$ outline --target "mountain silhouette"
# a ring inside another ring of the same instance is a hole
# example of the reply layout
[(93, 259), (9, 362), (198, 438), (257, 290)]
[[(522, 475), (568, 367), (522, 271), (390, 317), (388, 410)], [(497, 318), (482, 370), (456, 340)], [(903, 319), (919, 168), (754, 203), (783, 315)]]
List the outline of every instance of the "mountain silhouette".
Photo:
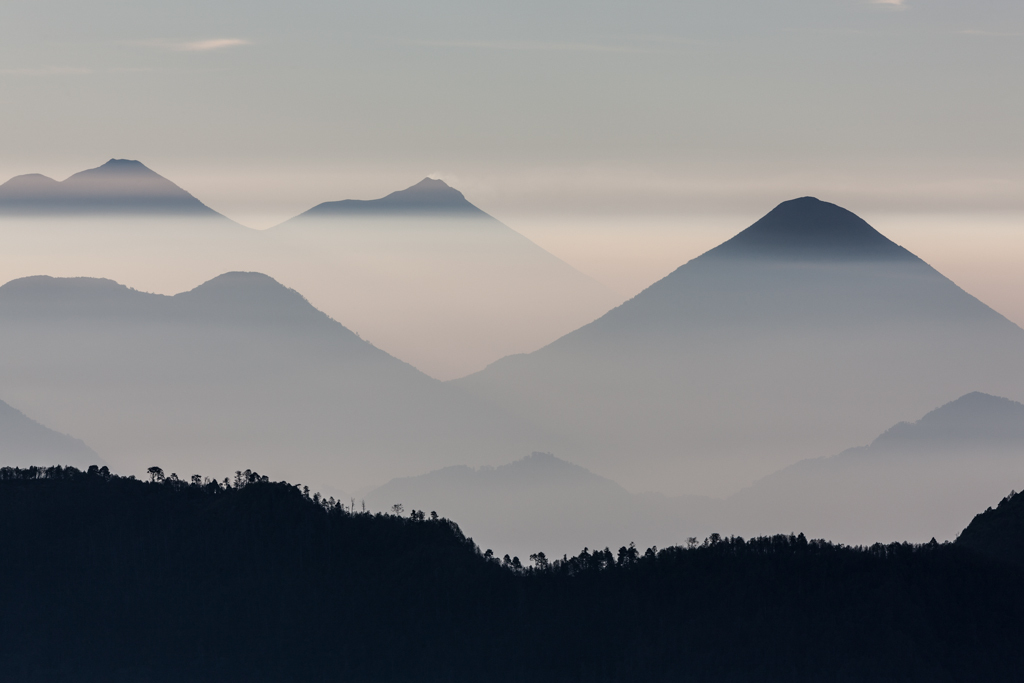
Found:
[(382, 482), (401, 474), (449, 464), (453, 458), (523, 447), (516, 435), (526, 431), (488, 412), (486, 407), (383, 352), (309, 304), (304, 297), (260, 273), (225, 273), (187, 292), (166, 296), (136, 291), (107, 279), (35, 277), (17, 280), (0, 287), (0, 382), (12, 401), (34, 414), (46, 415), (50, 424), (95, 444), (110, 462), (136, 473), (155, 462), (181, 474), (215, 469), (228, 475), (248, 460), (270, 473), (283, 472), (299, 480), (347, 490)]
[(40, 216), (78, 214), (145, 214), (214, 217), (222, 217), (184, 190), (136, 160), (112, 159), (100, 167), (79, 172), (60, 182), (38, 174), (17, 176), (0, 186), (0, 215)]
[[(265, 232), (267, 259), (256, 268), (273, 275), (281, 273), (321, 308), (338, 316), (383, 347), (436, 378), (448, 379), (468, 374), (507, 354), (532, 350), (606, 312), (619, 300), (606, 288), (467, 201), (463, 194), (440, 180), (427, 178), (411, 187), (374, 200), (348, 200), (324, 203)], [(290, 259), (301, 253), (308, 256), (297, 266)]]
[(406, 189), (393, 192), (382, 198), (374, 200), (355, 200), (351, 199), (321, 203), (299, 216), (308, 218), (332, 216), (357, 215), (421, 214), (449, 214), (459, 216), (485, 217), (485, 213), (465, 199), (464, 195), (441, 180), (428, 177)]
[(962, 444), (977, 444), (982, 441), (988, 445), (1010, 444), (1024, 447), (1024, 404), (1007, 399), (978, 392), (971, 392), (926, 414), (923, 418), (914, 423), (904, 422), (897, 424), (878, 437), (871, 445), (871, 449), (893, 449), (911, 445), (919, 448), (936, 449), (960, 448)]
[(82, 441), (47, 428), (6, 403), (0, 400), (0, 467), (17, 467), (62, 465), (83, 468), (93, 465), (104, 465), (103, 460)]
[(44, 274), (65, 277), (88, 276), (110, 278), (150, 292), (175, 293), (227, 271), (251, 269), (260, 234), (221, 215), (178, 186), (135, 160), (113, 159), (101, 166), (78, 173), (60, 182), (37, 174), (18, 176), (0, 186), (0, 270), (7, 280)]
[(1024, 332), (923, 262), (839, 206), (807, 198), (784, 203), (738, 236), (694, 259), (609, 313), (533, 353), (507, 357), (454, 384), (548, 430), (549, 439), (536, 445), (613, 478), (633, 490), (726, 495), (788, 464), (869, 441), (900, 417), (924, 414), (941, 398), (979, 390), (1016, 399), (1024, 398)]
[(685, 541), (685, 536), (707, 530), (720, 501), (694, 497), (675, 498), (630, 493), (619, 484), (550, 454), (536, 453), (499, 467), (450, 466), (418, 476), (397, 478), (365, 495), (370, 510), (389, 510), (396, 502), (408, 509), (432, 510), (447, 518), (462, 519), (463, 528), (481, 547), (524, 557), (539, 550), (553, 556), (576, 552), (583, 547), (616, 547), (634, 542), (643, 547)]
[(823, 535), (847, 543), (868, 543), (898, 539), (925, 542), (932, 538), (951, 540), (987, 502), (998, 498), (1014, 481), (1024, 482), (1024, 404), (979, 392), (971, 392), (928, 413), (916, 422), (902, 422), (885, 431), (867, 446), (848, 449), (838, 455), (804, 460), (767, 477), (729, 499), (734, 527), (749, 534), (771, 529), (790, 529), (797, 525), (814, 536)]
[(805, 197), (784, 202), (748, 228), (700, 257), (705, 260), (742, 258), (757, 259), (775, 259), (801, 261), (816, 261), (829, 260), (840, 261), (917, 260), (913, 254), (891, 241), (853, 213), (834, 204), (824, 202), (812, 197)]

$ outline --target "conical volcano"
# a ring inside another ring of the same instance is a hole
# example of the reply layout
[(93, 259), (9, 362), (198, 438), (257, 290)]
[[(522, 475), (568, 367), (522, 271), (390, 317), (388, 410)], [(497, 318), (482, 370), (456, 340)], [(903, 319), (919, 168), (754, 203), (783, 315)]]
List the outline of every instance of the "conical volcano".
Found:
[(465, 389), (537, 421), (558, 436), (536, 445), (634, 488), (684, 493), (727, 494), (780, 467), (868, 441), (899, 417), (919, 415), (951, 396), (979, 390), (1016, 399), (1024, 398), (1024, 332), (853, 214), (835, 205), (806, 198), (784, 203), (732, 239), (689, 262), (616, 309), (534, 353), (506, 358), (457, 383)]
[(704, 259), (738, 258), (813, 261), (853, 261), (912, 260), (916, 258), (910, 252), (891, 241), (855, 214), (839, 206), (810, 197), (805, 197), (784, 202), (748, 228), (704, 255)]
[(620, 301), (606, 288), (468, 201), (462, 192), (437, 179), (426, 178), (411, 186), (377, 199), (361, 200), (349, 199), (323, 203), (267, 231), (266, 237), (274, 253), (284, 256), (304, 251), (314, 255), (286, 273), (281, 258), (259, 269), (285, 277), (326, 311), (343, 318), (388, 351), (435, 377), (445, 379), (466, 375), (507, 354), (533, 350), (605, 312)]

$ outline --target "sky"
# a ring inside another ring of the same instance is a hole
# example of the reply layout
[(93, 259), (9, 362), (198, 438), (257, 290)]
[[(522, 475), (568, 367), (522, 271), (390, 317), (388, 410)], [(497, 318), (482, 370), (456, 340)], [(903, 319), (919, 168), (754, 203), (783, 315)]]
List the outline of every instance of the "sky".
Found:
[(5, 0), (0, 9), (0, 178), (36, 171), (60, 179), (113, 157), (139, 159), (221, 212), (253, 228), (268, 228), (324, 200), (378, 197), (429, 176), (446, 179), (479, 206), (626, 297), (744, 227), (784, 199), (811, 194), (847, 206), (980, 296), (1024, 324), (1024, 281), (1013, 272), (1024, 252), (1024, 139), (1019, 126), (1024, 117), (1024, 4), (1016, 0), (820, 0), (524, 1), (519, 3), (279, 0)]

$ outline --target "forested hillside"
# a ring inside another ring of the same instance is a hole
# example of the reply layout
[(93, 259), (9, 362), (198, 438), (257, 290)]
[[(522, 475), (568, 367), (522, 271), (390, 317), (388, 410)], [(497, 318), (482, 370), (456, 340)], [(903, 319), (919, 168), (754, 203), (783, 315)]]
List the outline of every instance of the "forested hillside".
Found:
[(893, 545), (854, 549), (792, 535), (751, 540), (713, 536), (685, 547), (586, 551), (572, 558), (497, 558), (475, 547), (452, 522), (422, 512), (371, 514), (246, 471), (232, 481), (182, 480), (153, 469), (151, 482), (121, 477), (95, 467), (84, 473), (70, 468), (0, 469), (0, 654), (5, 680), (24, 681), (833, 681), (987, 681), (1012, 679), (1024, 663), (1024, 583), (1020, 568), (951, 544)]

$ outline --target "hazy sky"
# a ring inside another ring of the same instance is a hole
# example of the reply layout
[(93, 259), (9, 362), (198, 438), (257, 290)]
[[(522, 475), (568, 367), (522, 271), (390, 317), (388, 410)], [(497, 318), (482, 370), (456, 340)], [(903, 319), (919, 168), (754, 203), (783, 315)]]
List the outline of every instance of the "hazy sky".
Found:
[(1024, 87), (1024, 3), (1019, 0), (820, 0), (522, 1), (517, 3), (301, 0), (4, 0), (0, 5), (0, 178), (36, 170), (59, 179), (115, 157), (140, 159), (227, 215), (254, 227), (268, 227), (324, 200), (378, 197), (431, 175), (449, 180), (480, 206), (625, 295), (744, 226), (783, 199), (811, 194), (843, 204), (866, 216), (938, 215), (955, 234), (953, 255), (986, 224), (998, 225), (1001, 249), (1020, 249), (1024, 204)]

